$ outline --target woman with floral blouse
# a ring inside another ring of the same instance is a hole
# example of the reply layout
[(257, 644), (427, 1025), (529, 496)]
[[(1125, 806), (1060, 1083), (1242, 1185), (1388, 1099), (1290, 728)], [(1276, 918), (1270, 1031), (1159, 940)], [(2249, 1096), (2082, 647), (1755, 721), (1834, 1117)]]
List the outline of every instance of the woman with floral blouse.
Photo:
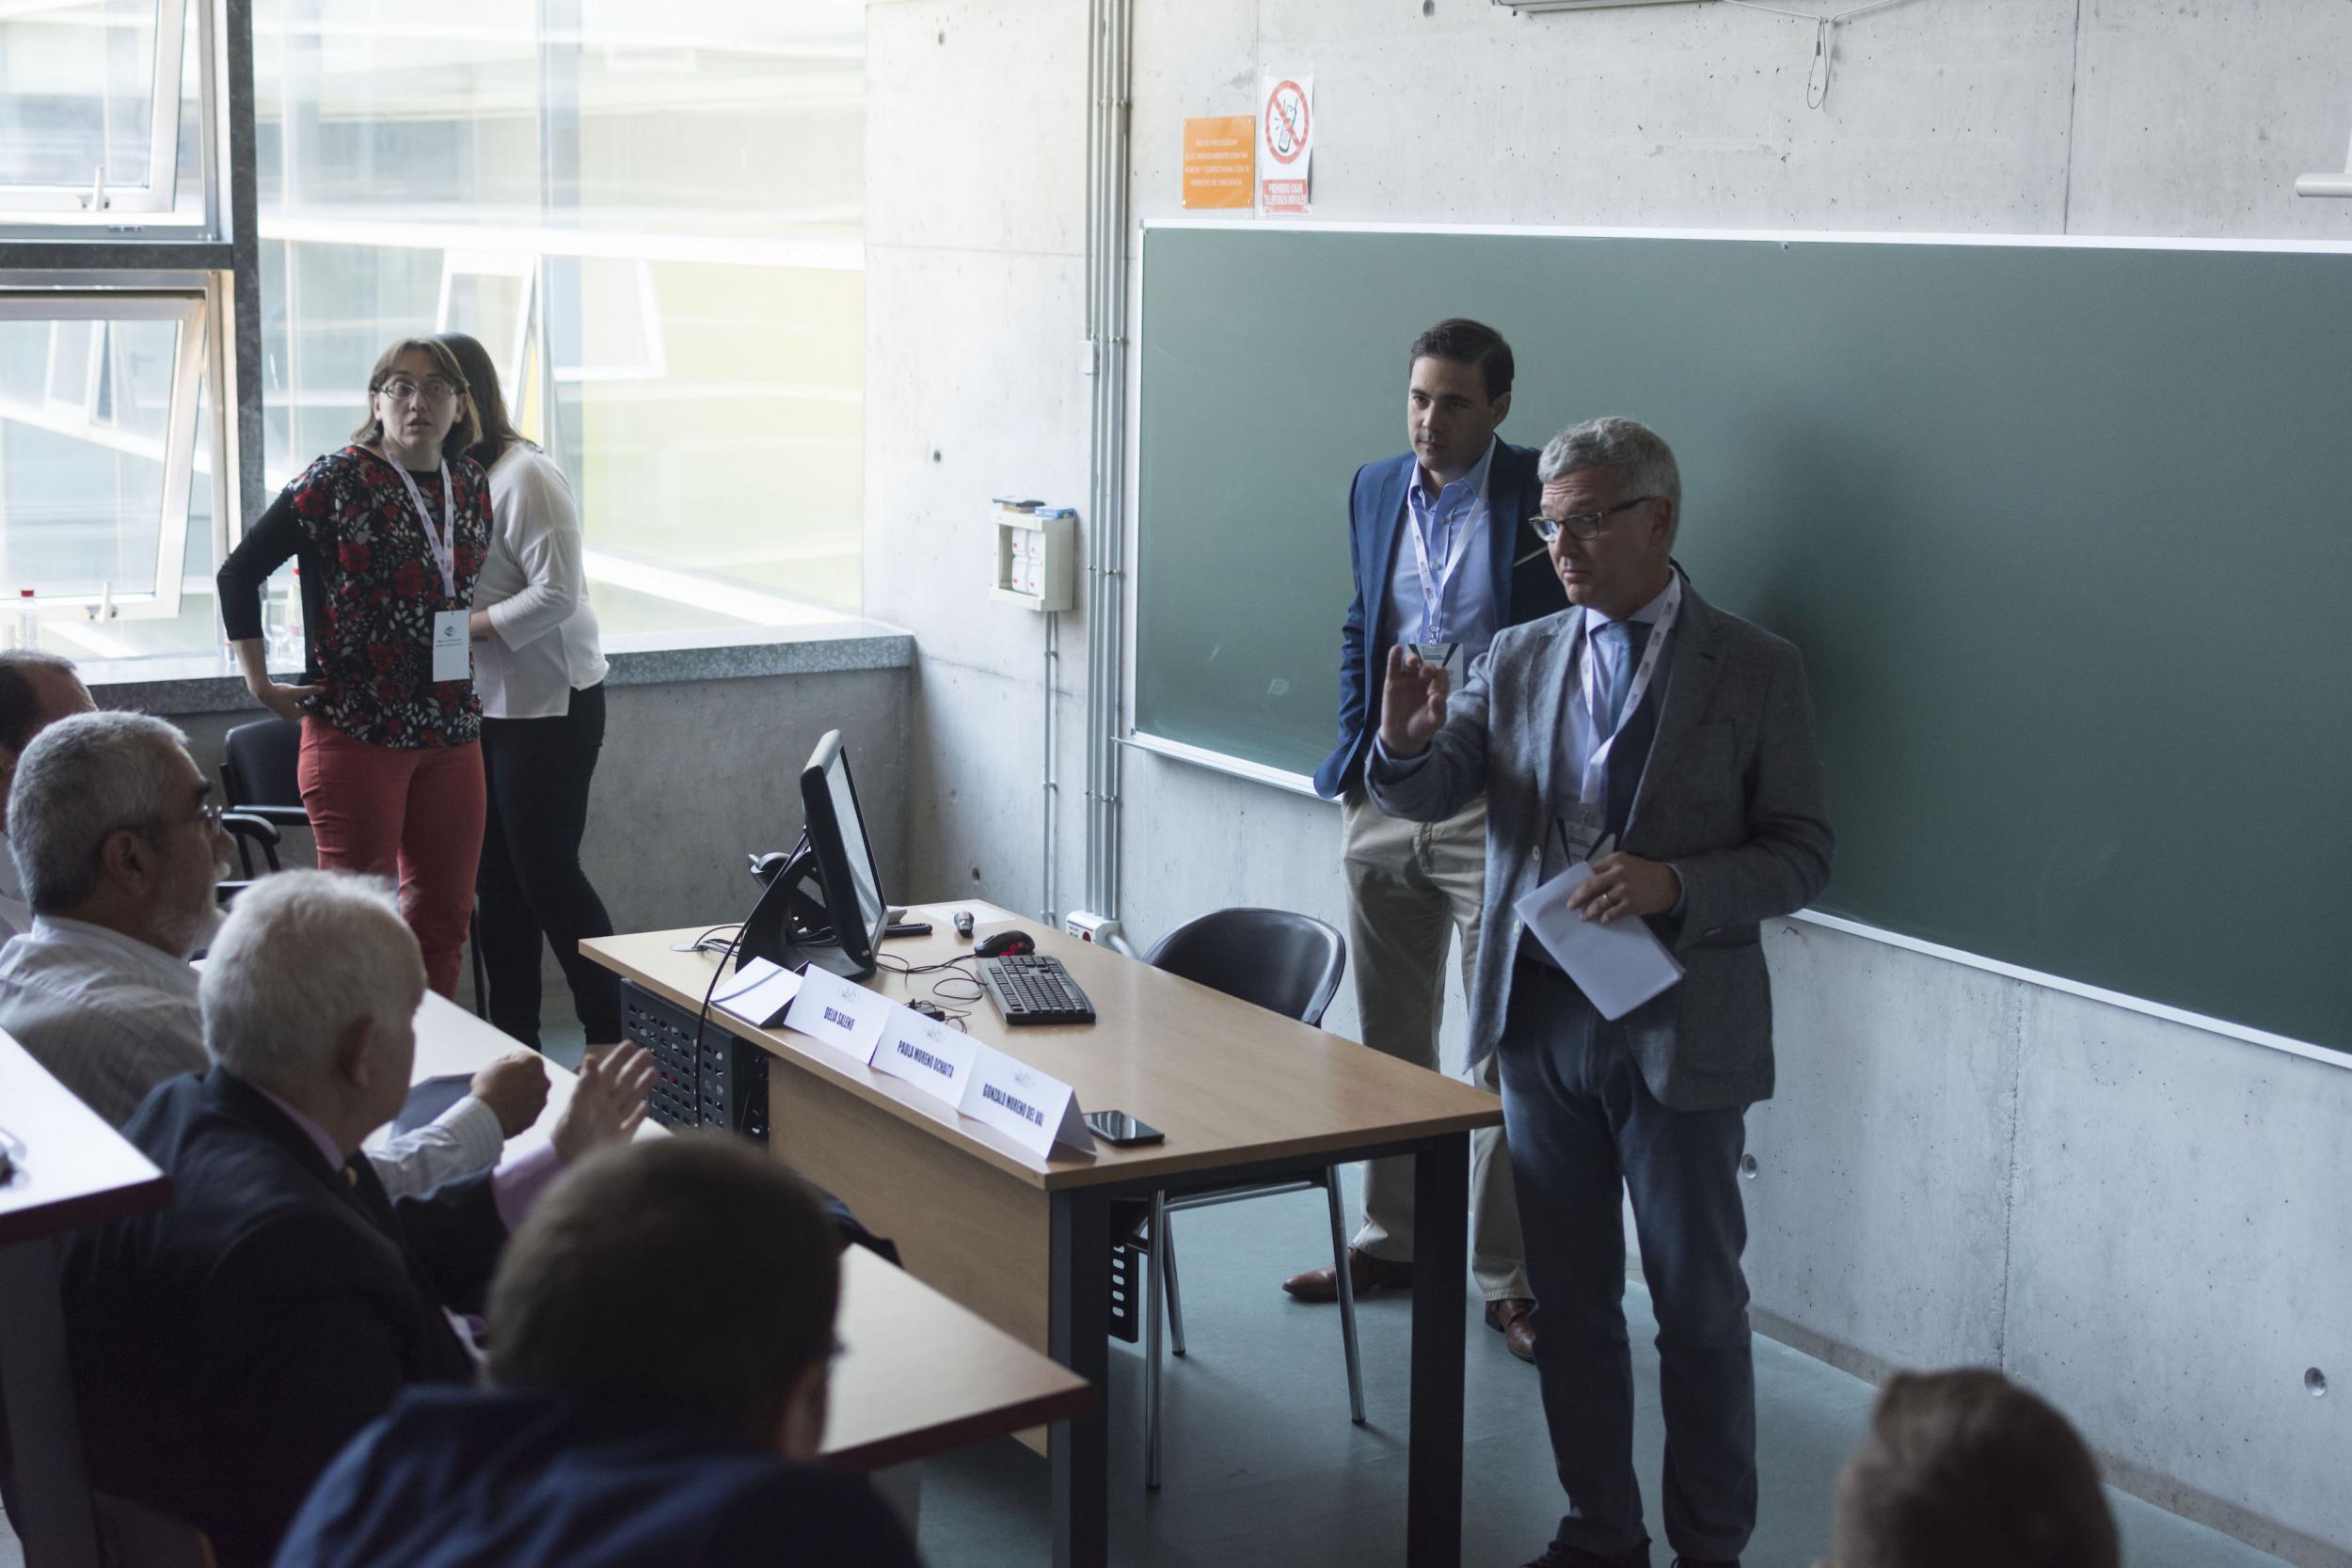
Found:
[[(472, 905), (486, 805), (468, 627), (474, 583), (488, 547), (490, 507), (485, 473), (465, 451), (477, 434), (465, 380), (448, 348), (427, 338), (397, 342), (379, 358), (369, 379), (369, 415), (347, 446), (319, 458), (280, 495), (223, 564), (217, 578), (224, 627), (256, 700), (302, 727), (298, 779), (323, 867), (397, 876), (401, 909), (420, 942), (431, 987), (453, 996)], [(266, 578), (292, 555), (300, 572), (307, 650), (300, 684), (278, 684), (268, 674), (260, 605)]]

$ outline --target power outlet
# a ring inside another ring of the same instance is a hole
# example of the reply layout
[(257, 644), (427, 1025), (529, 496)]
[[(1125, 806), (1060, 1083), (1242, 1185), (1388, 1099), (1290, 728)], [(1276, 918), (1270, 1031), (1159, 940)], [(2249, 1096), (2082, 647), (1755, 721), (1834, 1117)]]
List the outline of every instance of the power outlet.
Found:
[(1066, 933), (1086, 942), (1116, 947), (1120, 930), (1118, 922), (1111, 918), (1086, 911), (1073, 911), (1064, 915), (1064, 927)]

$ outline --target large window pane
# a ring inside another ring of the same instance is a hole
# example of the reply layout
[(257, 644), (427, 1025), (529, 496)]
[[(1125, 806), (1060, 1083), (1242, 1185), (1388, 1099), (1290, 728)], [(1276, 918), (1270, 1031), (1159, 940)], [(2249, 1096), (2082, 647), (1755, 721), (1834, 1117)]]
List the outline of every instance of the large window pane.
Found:
[(256, 0), (256, 41), (269, 475), (277, 483), (344, 439), (361, 413), (366, 372), (391, 341), (441, 328), (471, 332), (492, 352), (518, 425), (548, 447), (571, 477), (581, 504), (600, 607), (622, 631), (717, 624), (727, 615), (787, 620), (789, 601), (850, 610), (858, 604), (862, 454), (863, 0), (676, 0), (657, 9), (609, 0), (419, 0), (389, 21), (371, 0)]
[(186, 0), (22, 0), (0, 8), (0, 212), (18, 217), (104, 216), (200, 209), (198, 90), (198, 60)]
[[(178, 613), (195, 476), (204, 310), (200, 296), (53, 301), (40, 296), (0, 297), (0, 599), (32, 589), (46, 619), (168, 619)], [(206, 495), (201, 526), (210, 531), (212, 510)]]

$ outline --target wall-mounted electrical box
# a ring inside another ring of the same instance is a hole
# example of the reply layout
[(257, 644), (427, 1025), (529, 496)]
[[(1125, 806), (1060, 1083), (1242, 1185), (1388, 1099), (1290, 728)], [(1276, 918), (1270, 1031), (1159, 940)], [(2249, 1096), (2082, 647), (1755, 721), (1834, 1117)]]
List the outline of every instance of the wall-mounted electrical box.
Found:
[(1038, 611), (1064, 611), (1074, 605), (1075, 512), (1072, 509), (1009, 498), (997, 498), (991, 505), (989, 515), (994, 540), (993, 596)]

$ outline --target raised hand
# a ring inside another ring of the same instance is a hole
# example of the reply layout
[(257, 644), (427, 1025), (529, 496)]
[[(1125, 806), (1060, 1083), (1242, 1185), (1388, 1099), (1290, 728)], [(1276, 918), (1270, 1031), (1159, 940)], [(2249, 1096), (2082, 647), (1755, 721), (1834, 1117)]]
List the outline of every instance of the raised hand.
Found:
[(1402, 758), (1420, 754), (1446, 721), (1449, 677), (1442, 667), (1425, 664), (1401, 644), (1389, 649), (1379, 737), (1390, 754)]
[(573, 1097), (552, 1131), (550, 1141), (567, 1166), (596, 1148), (628, 1139), (644, 1117), (656, 1064), (649, 1053), (632, 1041), (625, 1041), (613, 1049), (585, 1055)]

